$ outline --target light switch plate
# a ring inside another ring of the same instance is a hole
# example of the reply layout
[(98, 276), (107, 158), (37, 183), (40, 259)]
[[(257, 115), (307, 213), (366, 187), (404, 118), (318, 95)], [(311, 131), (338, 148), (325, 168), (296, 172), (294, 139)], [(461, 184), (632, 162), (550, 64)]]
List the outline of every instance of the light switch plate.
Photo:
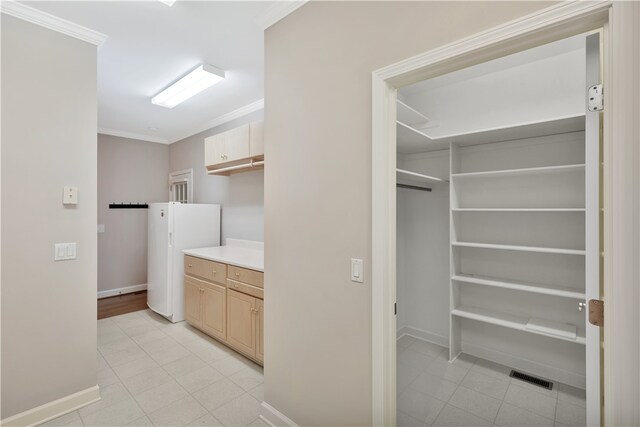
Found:
[(77, 205), (78, 203), (78, 189), (77, 187), (65, 186), (63, 190), (63, 204), (68, 205)]
[(97, 233), (105, 233), (105, 224), (98, 224), (97, 227)]
[(351, 281), (361, 283), (363, 283), (363, 260), (361, 259), (353, 259), (352, 257), (351, 262)]
[(71, 260), (76, 259), (76, 243), (75, 242), (71, 243), (56, 243), (54, 246), (54, 261), (58, 261)]

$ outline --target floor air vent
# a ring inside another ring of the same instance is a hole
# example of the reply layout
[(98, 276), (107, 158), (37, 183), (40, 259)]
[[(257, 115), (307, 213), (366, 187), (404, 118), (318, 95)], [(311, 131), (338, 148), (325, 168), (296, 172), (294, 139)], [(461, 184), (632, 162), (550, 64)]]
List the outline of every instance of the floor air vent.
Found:
[(552, 382), (539, 378), (520, 372), (511, 369), (509, 376), (534, 385), (547, 389), (552, 390), (553, 386)]

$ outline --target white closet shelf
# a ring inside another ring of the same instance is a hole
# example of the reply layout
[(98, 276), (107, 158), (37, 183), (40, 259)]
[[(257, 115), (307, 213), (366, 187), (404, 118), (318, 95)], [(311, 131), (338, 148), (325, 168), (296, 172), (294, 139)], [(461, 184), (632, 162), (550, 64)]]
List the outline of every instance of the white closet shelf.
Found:
[(447, 183), (450, 181), (444, 179), (415, 172), (396, 168), (396, 177), (398, 182), (407, 180), (413, 183), (420, 182), (425, 182), (430, 183), (434, 182)]
[(398, 120), (396, 123), (397, 134), (397, 138), (399, 141), (417, 143), (428, 144), (434, 141), (430, 137), (423, 132), (415, 128), (410, 125)]
[(436, 142), (422, 131), (398, 120), (396, 124), (397, 149), (400, 154), (410, 154), (431, 151), (449, 149), (449, 141), (444, 141)]
[(526, 326), (531, 322), (529, 318), (500, 313), (485, 309), (466, 306), (459, 306), (452, 310), (451, 314), (458, 317), (469, 319), (525, 332), (557, 339), (584, 345), (586, 342), (585, 337), (578, 336), (574, 339), (569, 336), (572, 332), (575, 333), (576, 326), (558, 322), (545, 321), (545, 329), (549, 332), (545, 333), (537, 329), (530, 329)]
[(397, 120), (408, 125), (421, 128), (427, 125), (432, 120), (422, 113), (411, 107), (402, 101), (397, 99)]
[(473, 275), (460, 274), (452, 276), (452, 280), (459, 282), (476, 285), (495, 287), (520, 291), (568, 298), (580, 300), (586, 299), (585, 293), (576, 290), (572, 288), (562, 287), (545, 284), (527, 282), (507, 281), (490, 277)]
[(584, 213), (586, 208), (453, 208), (452, 211), (455, 212), (512, 212), (535, 213), (539, 212), (543, 213), (548, 212), (548, 213), (561, 212), (571, 212)]
[(498, 244), (478, 243), (466, 242), (452, 242), (451, 245), (457, 247), (481, 248), (488, 249), (515, 251), (531, 252), (568, 255), (580, 255), (584, 256), (586, 254), (585, 250), (557, 248), (543, 247), (526, 246), (510, 245)]
[(435, 141), (446, 140), (451, 141), (457, 145), (465, 146), (524, 139), (573, 132), (584, 131), (585, 127), (585, 114), (573, 115), (532, 122), (521, 123), (508, 126), (484, 129), (454, 134), (440, 135), (432, 137)]
[(451, 174), (451, 178), (478, 178), (500, 176), (516, 176), (539, 175), (574, 172), (584, 172), (585, 168), (585, 164), (574, 164), (570, 165), (550, 166), (543, 167), (525, 168), (516, 169), (498, 170), (478, 172), (472, 172)]

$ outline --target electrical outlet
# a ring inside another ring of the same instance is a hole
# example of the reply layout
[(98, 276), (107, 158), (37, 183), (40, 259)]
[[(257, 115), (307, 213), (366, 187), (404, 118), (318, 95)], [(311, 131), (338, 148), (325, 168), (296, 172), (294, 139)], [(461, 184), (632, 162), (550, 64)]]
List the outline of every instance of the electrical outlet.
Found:
[(66, 186), (63, 190), (63, 204), (68, 205), (77, 205), (78, 203), (78, 188), (76, 187)]

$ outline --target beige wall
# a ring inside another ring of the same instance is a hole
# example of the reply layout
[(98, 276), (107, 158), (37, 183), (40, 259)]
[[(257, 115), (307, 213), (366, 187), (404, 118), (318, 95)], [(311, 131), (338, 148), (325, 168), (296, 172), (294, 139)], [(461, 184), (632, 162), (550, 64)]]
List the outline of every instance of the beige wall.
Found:
[(170, 171), (194, 168), (194, 202), (222, 204), (221, 224), (222, 232), (222, 239), (229, 238), (234, 238), (260, 241), (264, 241), (264, 175), (263, 171), (240, 173), (229, 176), (213, 176), (207, 175), (204, 165), (204, 139), (209, 136), (217, 134), (249, 122), (262, 120), (263, 112), (259, 111), (248, 115), (184, 139), (170, 145)]
[[(2, 14), (1, 20), (2, 162), (2, 229), (1, 252), (2, 259), (1, 354), (2, 371), (1, 390), (2, 417), (7, 417), (96, 385), (96, 281), (97, 273), (96, 236), (97, 139), (96, 46)], [(53, 262), (54, 242), (77, 242), (77, 260)], [(80, 203), (74, 207), (62, 206), (63, 186), (78, 186)]]
[(102, 291), (143, 284), (147, 282), (147, 209), (108, 209), (109, 203), (145, 203), (168, 202), (169, 146), (155, 143), (99, 134), (98, 139), (98, 224), (105, 224), (105, 233), (98, 234), (98, 291)]
[[(267, 30), (265, 36), (265, 130), (267, 167), (265, 171), (265, 280), (266, 303), (265, 336), (265, 401), (300, 425), (365, 425), (371, 423), (371, 288), (370, 277), (371, 229), (371, 72), (376, 69), (549, 6), (547, 2), (310, 2)], [(356, 285), (349, 280), (351, 257), (365, 260), (365, 283)]]

